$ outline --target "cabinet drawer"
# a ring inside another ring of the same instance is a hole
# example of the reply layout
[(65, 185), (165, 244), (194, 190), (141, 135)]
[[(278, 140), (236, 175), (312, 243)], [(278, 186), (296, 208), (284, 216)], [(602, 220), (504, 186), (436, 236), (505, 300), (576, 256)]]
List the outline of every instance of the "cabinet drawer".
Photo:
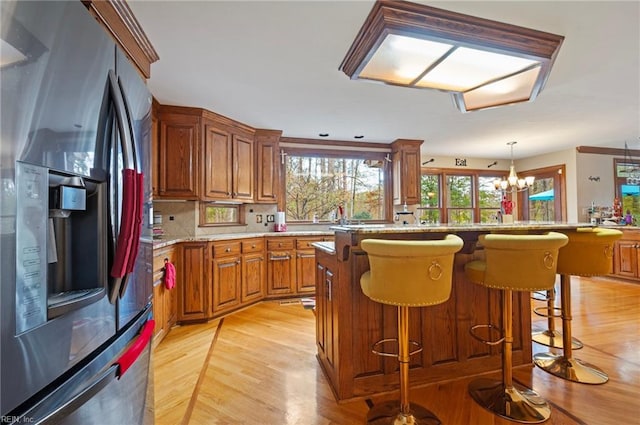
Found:
[(168, 259), (170, 262), (175, 263), (175, 251), (172, 247), (172, 249), (162, 250), (155, 252), (153, 256), (153, 271), (156, 272), (164, 269), (165, 263), (165, 259)]
[(301, 238), (297, 239), (296, 248), (297, 249), (299, 250), (304, 249), (312, 249), (313, 247), (312, 245), (313, 243), (322, 241), (322, 237), (318, 237), (316, 238)]
[(227, 242), (216, 242), (212, 243), (212, 255), (214, 258), (217, 257), (240, 254), (241, 250), (241, 241), (229, 241)]
[(264, 243), (263, 239), (249, 239), (251, 240), (246, 240), (242, 241), (242, 252), (243, 254), (263, 251), (264, 247)]
[(294, 249), (294, 240), (292, 239), (272, 239), (267, 241), (267, 247), (269, 251), (274, 250), (283, 250)]

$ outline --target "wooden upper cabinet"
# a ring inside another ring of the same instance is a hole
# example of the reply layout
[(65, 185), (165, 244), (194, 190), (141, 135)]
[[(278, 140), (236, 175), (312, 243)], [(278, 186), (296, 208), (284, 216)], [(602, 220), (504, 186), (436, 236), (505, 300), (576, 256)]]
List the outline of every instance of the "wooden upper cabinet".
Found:
[(232, 198), (250, 201), (253, 201), (254, 171), (254, 141), (253, 137), (244, 137), (237, 134), (233, 136), (233, 158), (232, 162), (233, 172)]
[(160, 112), (160, 132), (157, 151), (157, 168), (152, 172), (157, 175), (157, 194), (159, 198), (178, 199), (198, 199), (198, 180), (199, 126), (199, 118), (194, 116)]
[(407, 203), (409, 205), (420, 204), (421, 200), (420, 191), (421, 179), (420, 147), (424, 141), (420, 140), (398, 139), (391, 144), (392, 152), (393, 180), (393, 201), (395, 205)]
[(279, 142), (282, 132), (279, 130), (269, 130), (257, 129), (255, 135), (255, 168), (256, 173), (255, 184), (255, 194), (254, 201), (257, 203), (277, 203), (278, 199), (279, 177), (279, 163), (280, 159), (279, 154)]
[(167, 199), (222, 200), (254, 201), (254, 130), (240, 123), (206, 110), (198, 108), (167, 106), (160, 106), (159, 119), (160, 134), (157, 143), (157, 166), (154, 172), (158, 174), (157, 197)]
[(227, 199), (232, 197), (232, 138), (228, 132), (219, 129), (210, 124), (206, 124), (205, 128), (203, 180), (204, 184), (203, 197), (209, 199)]

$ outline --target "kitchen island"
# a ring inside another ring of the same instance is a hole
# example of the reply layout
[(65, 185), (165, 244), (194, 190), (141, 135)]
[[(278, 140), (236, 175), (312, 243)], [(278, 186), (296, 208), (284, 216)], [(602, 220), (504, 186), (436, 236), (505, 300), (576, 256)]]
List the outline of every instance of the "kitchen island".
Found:
[[(501, 347), (482, 344), (470, 336), (469, 329), (476, 324), (500, 324), (500, 291), (491, 291), (467, 280), (464, 273), (464, 265), (473, 259), (482, 258), (482, 249), (476, 249), (478, 235), (492, 232), (509, 233), (541, 233), (549, 231), (573, 230), (590, 224), (544, 223), (517, 223), (505, 225), (425, 226), (362, 225), (333, 227), (336, 243), (316, 243), (316, 334), (318, 359), (337, 399), (342, 401), (398, 389), (397, 359), (393, 357), (382, 357), (372, 353), (371, 346), (379, 339), (397, 337), (397, 309), (393, 307), (373, 302), (362, 293), (359, 281), (362, 274), (369, 269), (367, 254), (359, 246), (363, 239), (427, 240), (440, 239), (447, 234), (456, 234), (464, 240), (463, 248), (455, 257), (451, 297), (447, 302), (436, 306), (410, 309), (410, 338), (423, 344), (425, 350), (411, 357), (410, 381), (412, 386), (429, 384), (501, 370)], [(513, 343), (513, 366), (530, 365), (532, 361), (530, 293), (514, 293)], [(491, 340), (497, 335), (485, 335)]]

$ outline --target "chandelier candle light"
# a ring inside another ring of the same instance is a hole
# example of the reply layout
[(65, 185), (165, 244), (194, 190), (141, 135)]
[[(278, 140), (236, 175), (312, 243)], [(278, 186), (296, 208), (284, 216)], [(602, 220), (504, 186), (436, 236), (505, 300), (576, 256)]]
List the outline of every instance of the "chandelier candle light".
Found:
[[(516, 193), (520, 191), (528, 190), (533, 184), (535, 180), (535, 176), (528, 176), (524, 178), (518, 177), (515, 168), (513, 157), (513, 148), (516, 143), (516, 141), (506, 143), (510, 148), (511, 162), (507, 179), (498, 179), (494, 180), (495, 189), (503, 191), (503, 199), (501, 203), (501, 210), (503, 223), (512, 223), (515, 212)], [(507, 191), (511, 191), (511, 200), (507, 200), (506, 195)]]

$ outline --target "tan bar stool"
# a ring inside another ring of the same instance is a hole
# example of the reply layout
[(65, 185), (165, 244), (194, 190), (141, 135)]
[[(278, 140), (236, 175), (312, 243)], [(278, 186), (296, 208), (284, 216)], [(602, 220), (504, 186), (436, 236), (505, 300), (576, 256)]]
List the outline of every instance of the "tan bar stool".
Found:
[(557, 271), (561, 276), (561, 291), (560, 289), (562, 320), (563, 354), (545, 353), (534, 354), (534, 363), (544, 370), (556, 376), (575, 382), (590, 384), (602, 384), (608, 381), (608, 376), (598, 367), (574, 358), (572, 352), (571, 322), (572, 318), (571, 307), (571, 290), (570, 285), (571, 275), (584, 276), (598, 276), (607, 274), (612, 272), (613, 243), (622, 236), (622, 232), (616, 229), (594, 228), (586, 228), (566, 233), (569, 238), (569, 243), (560, 250)]
[(512, 373), (513, 317), (513, 291), (538, 291), (552, 288), (555, 282), (558, 252), (559, 248), (567, 243), (568, 237), (560, 233), (551, 232), (541, 235), (522, 235), (496, 234), (480, 235), (479, 243), (484, 246), (485, 260), (474, 260), (465, 265), (466, 276), (473, 282), (502, 291), (502, 338), (496, 341), (486, 341), (475, 335), (474, 331), (479, 328), (498, 329), (495, 325), (477, 325), (471, 328), (471, 334), (482, 342), (492, 345), (502, 344), (502, 381), (482, 378), (473, 381), (468, 385), (469, 393), (476, 402), (488, 410), (501, 417), (523, 423), (538, 423), (546, 421), (550, 416), (550, 409), (547, 402), (530, 388), (514, 388)]
[[(421, 345), (414, 341), (409, 341), (409, 307), (421, 307), (444, 303), (450, 298), (454, 255), (463, 245), (462, 239), (454, 235), (447, 235), (444, 239), (423, 241), (386, 240), (368, 239), (361, 241), (362, 248), (368, 255), (370, 270), (362, 275), (360, 282), (363, 293), (373, 301), (398, 307), (398, 324), (397, 353), (385, 353), (378, 349), (383, 343), (397, 340), (393, 339), (383, 339), (374, 344), (372, 350), (375, 354), (397, 357), (399, 364), (400, 401), (391, 401), (374, 406), (368, 411), (367, 424), (441, 424), (440, 420), (425, 407), (409, 402), (409, 367), (410, 355), (422, 351)], [(419, 348), (409, 352), (410, 343)]]

